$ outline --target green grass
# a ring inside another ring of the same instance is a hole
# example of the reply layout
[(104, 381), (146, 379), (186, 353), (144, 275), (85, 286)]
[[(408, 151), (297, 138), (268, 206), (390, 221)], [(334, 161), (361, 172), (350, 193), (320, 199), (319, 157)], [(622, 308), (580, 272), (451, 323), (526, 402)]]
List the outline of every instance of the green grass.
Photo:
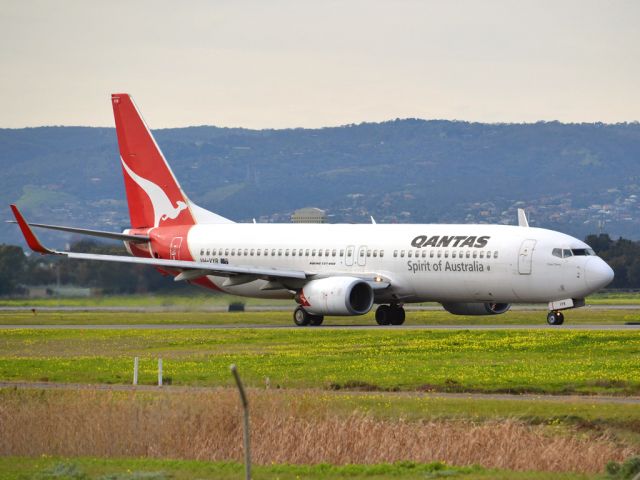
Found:
[(267, 376), (274, 387), (301, 388), (392, 390), (432, 390), (458, 392), (499, 392), (640, 394), (640, 334), (632, 331), (596, 331), (520, 330), (516, 331), (340, 330), (307, 328), (296, 330), (263, 329), (193, 330), (33, 330), (27, 329), (5, 330), (0, 333), (0, 379), (92, 383), (126, 383), (130, 382), (133, 356), (141, 357), (141, 383), (155, 382), (155, 357), (163, 357), (165, 374), (174, 385), (230, 385), (228, 366), (236, 362), (249, 386), (262, 386)]
[[(38, 311), (34, 314), (30, 311), (0, 311), (0, 325), (16, 324), (21, 325), (41, 324), (90, 325), (121, 324), (125, 325), (148, 324), (200, 324), (289, 325), (293, 323), (292, 316), (293, 304), (290, 311), (248, 312), (160, 311), (137, 312), (89, 311)], [(406, 325), (499, 325), (528, 324), (535, 325), (546, 324), (546, 311), (510, 311), (503, 315), (483, 316), (456, 316), (444, 311), (408, 311)], [(570, 310), (565, 313), (565, 324), (624, 324), (628, 322), (640, 322), (640, 309), (583, 309)], [(374, 312), (363, 316), (349, 317), (326, 317), (323, 325), (375, 325)]]
[[(239, 480), (244, 478), (244, 465), (232, 462), (212, 462), (185, 460), (147, 459), (58, 458), (46, 457), (33, 458), (25, 457), (0, 457), (0, 478), (4, 480), (48, 479), (71, 480), (105, 479), (114, 480), (179, 480), (213, 478), (224, 480)], [(255, 478), (279, 480), (316, 479), (339, 479), (343, 478), (379, 480), (391, 478), (415, 479), (444, 478), (459, 478), (467, 480), (494, 479), (515, 479), (519, 480), (542, 479), (586, 479), (598, 477), (568, 473), (518, 472), (485, 469), (480, 467), (451, 467), (441, 463), (423, 464), (408, 462), (402, 462), (394, 464), (333, 466), (325, 464), (315, 465), (283, 465), (253, 466), (252, 472)]]

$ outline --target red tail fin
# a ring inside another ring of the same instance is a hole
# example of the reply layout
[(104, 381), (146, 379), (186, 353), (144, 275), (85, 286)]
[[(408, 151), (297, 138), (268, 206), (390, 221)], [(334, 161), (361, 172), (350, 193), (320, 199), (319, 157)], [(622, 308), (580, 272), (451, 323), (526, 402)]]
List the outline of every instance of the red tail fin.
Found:
[(194, 214), (191, 210), (189, 200), (181, 189), (167, 162), (129, 94), (112, 94), (112, 102), (130, 217), (132, 228), (139, 228), (178, 225), (192, 225), (196, 223)]

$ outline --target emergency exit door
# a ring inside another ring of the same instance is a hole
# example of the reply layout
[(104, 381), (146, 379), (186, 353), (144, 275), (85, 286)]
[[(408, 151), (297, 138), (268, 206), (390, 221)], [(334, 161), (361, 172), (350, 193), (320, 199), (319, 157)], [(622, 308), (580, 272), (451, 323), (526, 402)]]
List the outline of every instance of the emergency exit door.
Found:
[(523, 275), (527, 275), (531, 274), (532, 268), (532, 258), (533, 252), (535, 248), (536, 240), (531, 239), (527, 239), (522, 242), (519, 253), (518, 262), (518, 269), (519, 273)]

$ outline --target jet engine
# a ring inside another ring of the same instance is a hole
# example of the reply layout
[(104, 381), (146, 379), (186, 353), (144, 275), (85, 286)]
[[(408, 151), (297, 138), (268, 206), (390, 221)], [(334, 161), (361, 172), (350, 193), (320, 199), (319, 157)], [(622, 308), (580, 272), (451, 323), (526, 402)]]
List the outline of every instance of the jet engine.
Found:
[(454, 303), (442, 303), (442, 307), (450, 313), (457, 315), (487, 315), (502, 314), (506, 312), (510, 309), (510, 304), (504, 303), (492, 303), (488, 302), (484, 303), (476, 303), (456, 302)]
[(357, 278), (349, 277), (331, 277), (311, 281), (304, 286), (301, 292), (297, 294), (296, 299), (306, 311), (314, 315), (331, 315), (342, 316), (367, 314), (372, 307), (374, 300), (373, 290), (367, 282)]

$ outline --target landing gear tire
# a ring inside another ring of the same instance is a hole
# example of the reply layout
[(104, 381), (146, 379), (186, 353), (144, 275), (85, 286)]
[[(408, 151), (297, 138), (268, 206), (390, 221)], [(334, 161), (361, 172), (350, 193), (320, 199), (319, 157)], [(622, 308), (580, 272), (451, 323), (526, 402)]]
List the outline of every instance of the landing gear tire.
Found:
[(307, 326), (309, 325), (314, 326), (318, 326), (323, 323), (324, 317), (317, 315), (313, 315), (309, 313), (301, 307), (297, 307), (293, 313), (293, 317), (294, 323), (298, 326)]
[(380, 325), (402, 325), (405, 320), (405, 311), (402, 307), (395, 305), (380, 305), (377, 309), (375, 314), (376, 322)]
[(298, 326), (308, 326), (311, 321), (311, 315), (307, 312), (301, 307), (297, 307), (293, 313), (293, 317), (294, 323)]
[(392, 316), (391, 307), (387, 305), (380, 305), (377, 309), (375, 315), (376, 322), (380, 325), (387, 325), (391, 324), (391, 320)]
[(391, 306), (390, 310), (391, 310), (392, 314), (391, 319), (391, 324), (394, 325), (402, 325), (404, 322), (406, 317), (404, 308), (400, 306)]
[(562, 312), (556, 311), (550, 311), (547, 316), (547, 323), (554, 326), (561, 325), (564, 323), (564, 316)]

